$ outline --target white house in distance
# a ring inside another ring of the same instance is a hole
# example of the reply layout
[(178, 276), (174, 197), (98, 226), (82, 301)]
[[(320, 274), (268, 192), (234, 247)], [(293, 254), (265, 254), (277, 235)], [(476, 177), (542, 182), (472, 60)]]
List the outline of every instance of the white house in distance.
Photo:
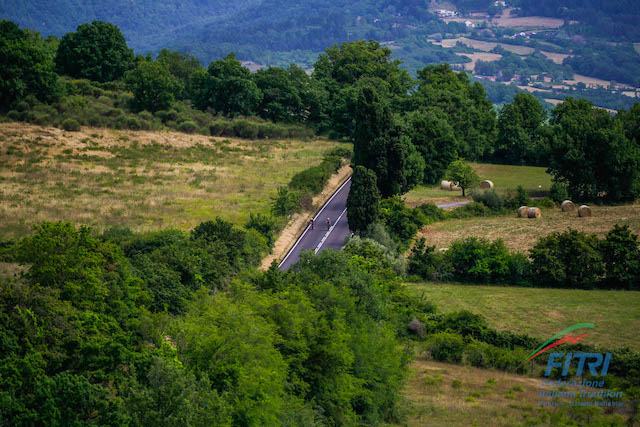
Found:
[(454, 11), (441, 9), (435, 11), (438, 16), (443, 17), (453, 17), (457, 16), (457, 13)]
[(466, 28), (469, 28), (470, 29), (475, 27), (475, 24), (473, 22), (466, 20), (468, 21), (465, 21)]

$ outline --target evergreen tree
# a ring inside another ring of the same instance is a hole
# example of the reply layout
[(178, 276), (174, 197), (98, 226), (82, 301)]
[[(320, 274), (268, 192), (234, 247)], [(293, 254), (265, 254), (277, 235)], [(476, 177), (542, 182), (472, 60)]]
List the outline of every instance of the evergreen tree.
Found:
[(374, 172), (362, 166), (356, 166), (352, 179), (351, 188), (347, 200), (347, 215), (350, 230), (355, 233), (359, 233), (365, 230), (372, 224), (376, 222), (379, 216), (379, 209), (380, 195), (377, 186), (377, 179)]

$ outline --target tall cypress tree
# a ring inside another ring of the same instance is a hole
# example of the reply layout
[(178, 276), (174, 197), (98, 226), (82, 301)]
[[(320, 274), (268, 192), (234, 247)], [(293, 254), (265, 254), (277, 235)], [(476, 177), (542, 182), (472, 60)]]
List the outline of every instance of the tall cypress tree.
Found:
[(377, 220), (379, 216), (379, 209), (380, 195), (377, 186), (377, 179), (374, 172), (362, 166), (357, 166), (353, 174), (351, 187), (347, 202), (347, 212), (348, 222), (350, 230), (356, 233), (360, 233)]
[(411, 143), (407, 138), (403, 138), (399, 128), (394, 122), (391, 111), (378, 97), (375, 91), (371, 87), (366, 87), (361, 90), (359, 97), (356, 114), (356, 124), (354, 146), (354, 165), (360, 165), (372, 170), (376, 175), (378, 188), (383, 198), (403, 193), (411, 189), (407, 185), (407, 172), (409, 149), (406, 145)]

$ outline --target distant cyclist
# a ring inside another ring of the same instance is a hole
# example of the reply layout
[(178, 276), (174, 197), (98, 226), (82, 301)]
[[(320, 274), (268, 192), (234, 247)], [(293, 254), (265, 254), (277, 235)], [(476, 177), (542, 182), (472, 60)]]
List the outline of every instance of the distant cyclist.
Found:
[(331, 227), (331, 221), (329, 217), (328, 217), (326, 222), (327, 226), (328, 231)]
[(313, 218), (311, 219), (310, 220), (310, 226), (311, 230), (315, 230), (315, 223)]

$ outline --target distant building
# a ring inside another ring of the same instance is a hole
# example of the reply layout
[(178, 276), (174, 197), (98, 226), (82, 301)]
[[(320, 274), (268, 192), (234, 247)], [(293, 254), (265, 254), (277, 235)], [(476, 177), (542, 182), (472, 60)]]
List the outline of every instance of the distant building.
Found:
[(496, 6), (499, 6), (506, 7), (506, 2), (503, 0), (497, 0), (499, 1), (494, 1), (494, 5)]
[(475, 28), (475, 24), (470, 21), (465, 21), (465, 26), (468, 28)]
[(441, 17), (454, 17), (458, 14), (454, 11), (441, 9), (440, 10), (436, 10), (436, 14), (440, 16)]

